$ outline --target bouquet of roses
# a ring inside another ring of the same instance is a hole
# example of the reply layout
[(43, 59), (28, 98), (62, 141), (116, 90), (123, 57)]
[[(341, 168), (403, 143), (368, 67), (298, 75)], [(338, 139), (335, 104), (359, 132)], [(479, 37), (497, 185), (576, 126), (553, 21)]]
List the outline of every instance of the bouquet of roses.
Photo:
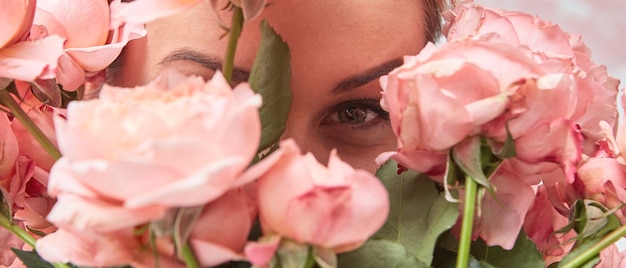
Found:
[[(83, 0), (79, 2), (8, 0), (0, 11), (0, 102), (5, 113), (0, 118), (0, 188), (3, 202), (0, 211), (0, 264), (13, 267), (117, 267), (195, 267), (219, 265), (269, 267), (439, 267), (494, 266), (539, 267), (622, 266), (623, 257), (613, 243), (626, 234), (626, 160), (621, 152), (626, 149), (626, 125), (618, 123), (617, 98), (619, 81), (607, 75), (606, 68), (595, 63), (580, 36), (563, 32), (558, 26), (524, 13), (496, 10), (465, 1), (445, 13), (447, 42), (437, 46), (429, 44), (416, 56), (406, 56), (404, 64), (380, 79), (383, 108), (389, 112), (391, 125), (397, 137), (397, 150), (381, 154), (376, 160), (381, 166), (376, 174), (353, 168), (332, 152), (326, 165), (319, 163), (311, 153), (303, 154), (294, 139), (280, 141), (290, 104), (289, 48), (267, 23), (262, 23), (262, 41), (248, 82), (231, 86), (233, 59), (238, 35), (245, 22), (259, 15), (267, 3), (260, 0), (230, 1), (229, 47), (222, 70), (209, 81), (167, 70), (147, 85), (130, 89), (103, 85), (106, 69), (129, 41), (147, 36), (143, 23), (188, 9), (203, 1), (139, 0), (130, 3)], [(88, 33), (80, 26), (93, 25)]]

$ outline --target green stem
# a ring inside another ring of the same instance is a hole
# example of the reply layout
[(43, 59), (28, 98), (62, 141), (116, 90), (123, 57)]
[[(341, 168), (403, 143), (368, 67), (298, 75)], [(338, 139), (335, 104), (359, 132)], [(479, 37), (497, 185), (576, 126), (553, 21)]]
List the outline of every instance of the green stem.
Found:
[(19, 226), (14, 224), (4, 215), (0, 214), (0, 226), (4, 228), (10, 232), (15, 235), (30, 246), (30, 247), (35, 248), (36, 241), (37, 240), (33, 237), (26, 231)]
[(70, 266), (66, 264), (60, 263), (52, 263), (53, 267), (58, 268), (70, 268)]
[(36, 125), (28, 115), (24, 111), (20, 106), (13, 98), (10, 94), (8, 89), (0, 89), (0, 103), (9, 109), (12, 113), (15, 118), (21, 122), (24, 126), (49, 154), (54, 160), (58, 160), (61, 156), (61, 154), (56, 147), (45, 135)]
[(191, 268), (197, 268), (201, 267), (192, 249), (189, 244), (189, 242), (187, 242), (184, 246), (182, 250), (182, 255), (184, 262), (185, 260), (186, 267)]
[(474, 214), (476, 201), (477, 189), (478, 188), (477, 184), (470, 176), (466, 176), (465, 183), (465, 199), (461, 231), (456, 266), (458, 268), (467, 267), (468, 263), (472, 237)]
[[(4, 215), (0, 214), (0, 226), (4, 228), (10, 232), (15, 235), (27, 244), (32, 248), (35, 249), (36, 245), (36, 239), (32, 236), (25, 230), (19, 226), (14, 224)], [(56, 268), (71, 268), (67, 265), (62, 263), (51, 263)]]
[(622, 237), (626, 236), (626, 225), (623, 225), (613, 231), (606, 236), (597, 243), (592, 246), (570, 260), (566, 263), (558, 265), (561, 268), (568, 268), (581, 267), (590, 260), (596, 256), (604, 249), (617, 241)]
[(226, 53), (223, 64), (223, 74), (227, 82), (230, 84), (232, 80), (232, 76), (234, 65), (234, 61), (235, 53), (237, 45), (241, 32), (243, 25), (243, 13), (241, 8), (235, 6), (233, 9), (233, 13), (230, 30), (229, 37), (229, 41)]

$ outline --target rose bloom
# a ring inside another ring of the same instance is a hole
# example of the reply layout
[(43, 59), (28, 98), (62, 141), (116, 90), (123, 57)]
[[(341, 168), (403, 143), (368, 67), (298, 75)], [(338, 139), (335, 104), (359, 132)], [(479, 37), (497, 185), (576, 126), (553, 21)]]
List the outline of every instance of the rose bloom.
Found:
[[(448, 150), (469, 136), (484, 135), (494, 142), (493, 146), (496, 151), (506, 140), (507, 129), (515, 140), (519, 141), (519, 158), (530, 163), (542, 162), (546, 159), (558, 159), (565, 163), (576, 160), (576, 154), (556, 157), (550, 156), (561, 152), (557, 149), (567, 145), (562, 141), (554, 143), (546, 142), (547, 147), (537, 149), (532, 142), (542, 141), (535, 136), (559, 134), (555, 136), (576, 135), (573, 123), (561, 120), (570, 117), (576, 104), (576, 89), (570, 76), (555, 65), (566, 68), (565, 63), (557, 62), (544, 65), (536, 63), (527, 50), (486, 39), (479, 40), (463, 39), (448, 42), (437, 48), (430, 44), (415, 57), (407, 57), (403, 66), (399, 67), (380, 80), (383, 90), (382, 107), (389, 111), (392, 128), (398, 138), (398, 152), (381, 155), (377, 160), (380, 164), (389, 156), (406, 167), (435, 176), (443, 174)], [(523, 140), (519, 138), (532, 132), (535, 138)]]
[[(161, 236), (156, 238), (156, 249), (148, 249), (145, 245), (150, 245), (148, 233), (136, 234), (134, 228), (127, 228), (110, 232), (79, 231), (72, 228), (65, 228), (37, 240), (37, 252), (46, 260), (51, 262), (70, 263), (77, 265), (96, 267), (131, 265), (135, 267), (155, 267), (153, 250), (159, 253), (159, 262), (162, 267), (183, 267), (182, 262), (175, 254), (175, 247), (170, 236)], [(242, 252), (256, 213), (255, 203), (243, 189), (234, 189), (203, 207), (190, 232), (189, 243), (197, 258), (202, 266), (214, 266), (232, 260), (243, 259)]]
[(63, 157), (55, 163), (50, 173), (49, 192), (59, 199), (47, 219), (61, 227), (69, 225), (76, 229), (106, 232), (129, 227), (160, 219), (168, 208), (203, 205), (217, 198), (230, 189), (246, 183), (240, 175), (245, 170), (256, 153), (260, 137), (260, 123), (258, 109), (262, 100), (245, 83), (231, 89), (221, 74), (216, 74), (213, 79), (206, 83), (199, 77), (184, 78), (180, 73), (164, 72), (153, 82), (143, 87), (131, 88), (103, 87), (99, 99), (71, 102), (67, 110), (67, 119), (60, 116), (55, 118), (58, 142)]
[(311, 153), (303, 155), (292, 139), (281, 142), (279, 149), (257, 165), (263, 170), (268, 164), (272, 166), (258, 178), (258, 198), (260, 223), (264, 234), (281, 236), (299, 243), (304, 243), (335, 251), (337, 253), (353, 250), (359, 247), (375, 232), (382, 226), (386, 219), (389, 210), (388, 195), (384, 187), (376, 177), (363, 170), (355, 170), (346, 163), (339, 159), (335, 151), (331, 153), (327, 167), (319, 163)]
[[(96, 74), (112, 63), (119, 54), (128, 41), (145, 36), (145, 31), (142, 26), (133, 24), (124, 24), (111, 29), (110, 17), (111, 17), (108, 1), (92, 0), (38, 0), (33, 24), (39, 28), (40, 34), (31, 34), (31, 39), (54, 35), (61, 37), (65, 39), (63, 47), (65, 52), (58, 58), (59, 68), (55, 77), (57, 82), (62, 85), (64, 90), (73, 91), (84, 84), (86, 78), (93, 76), (100, 79)], [(89, 31), (84, 30), (85, 25), (89, 25)]]
[(56, 36), (51, 36), (34, 41), (26, 41), (30, 33), (34, 18), (37, 1), (31, 0), (7, 0), (2, 2), (2, 9), (0, 9), (0, 25), (2, 25), (0, 32), (0, 88), (6, 87), (9, 80), (2, 80), (5, 78), (32, 81), (39, 77), (42, 78), (53, 78), (57, 69), (58, 59), (63, 52), (63, 38)]
[[(3, 191), (5, 201), (11, 208), (13, 215), (14, 222), (27, 231), (36, 230), (35, 237), (42, 233), (46, 234), (57, 229), (45, 218), (54, 203), (54, 199), (49, 196), (46, 188), (49, 176), (48, 172), (54, 161), (16, 117), (9, 120), (8, 114), (3, 114), (0, 118), (0, 133), (3, 156), (0, 162), (0, 187)], [(21, 107), (33, 121), (38, 128), (56, 145), (52, 120), (53, 111), (34, 98), (29, 92), (19, 92)], [(0, 243), (0, 265), (10, 265), (16, 257), (9, 247), (22, 248), (23, 242), (12, 234), (2, 228)]]
[(614, 127), (617, 122), (617, 98), (619, 80), (607, 75), (606, 66), (600, 65), (592, 61), (590, 51), (581, 38), (580, 34), (572, 34), (565, 32), (557, 25), (527, 13), (495, 9), (478, 5), (470, 1), (465, 1), (457, 6), (454, 12), (447, 12), (445, 18), (450, 21), (446, 26), (446, 38), (450, 40), (467, 37), (480, 38), (489, 35), (498, 34), (497, 41), (530, 49), (539, 61), (556, 60), (571, 62), (574, 79), (577, 89), (577, 104), (574, 112), (570, 118), (577, 123), (585, 138), (585, 152), (591, 155), (596, 141), (601, 138), (601, 130), (598, 125), (598, 121), (605, 121)]

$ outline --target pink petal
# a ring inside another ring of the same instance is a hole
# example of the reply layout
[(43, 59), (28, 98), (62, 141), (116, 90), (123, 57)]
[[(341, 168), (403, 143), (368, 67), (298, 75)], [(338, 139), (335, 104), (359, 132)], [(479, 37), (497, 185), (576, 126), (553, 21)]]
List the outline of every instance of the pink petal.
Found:
[(70, 48), (66, 49), (66, 53), (86, 71), (89, 72), (96, 72), (104, 69), (112, 63), (120, 54), (124, 46), (126, 46), (129, 41), (146, 36), (146, 31), (143, 26), (135, 24), (126, 24), (114, 31), (113, 40), (108, 44), (87, 47), (75, 48)]
[[(239, 260), (243, 258), (242, 254), (245, 246), (249, 231), (253, 223), (248, 211), (250, 204), (247, 199), (246, 193), (240, 190), (232, 190), (225, 194), (220, 198), (206, 205), (195, 224), (190, 236), (190, 242), (200, 261), (203, 266), (214, 266), (221, 263), (232, 260)], [(215, 223), (220, 221), (220, 225)]]
[(14, 165), (19, 152), (18, 141), (15, 136), (11, 127), (7, 114), (2, 114), (0, 117), (0, 148), (2, 152), (0, 159), (0, 178), (8, 175), (7, 173), (13, 170)]
[(79, 88), (84, 82), (85, 73), (83, 69), (69, 56), (67, 54), (63, 54), (59, 59), (59, 67), (56, 79), (58, 83), (62, 85), (64, 90), (72, 92)]
[(558, 163), (562, 168), (566, 175), (566, 181), (570, 183), (574, 181), (574, 173), (581, 158), (581, 151), (582, 137), (576, 128), (576, 126), (567, 120), (556, 120), (552, 122), (541, 124), (533, 129), (528, 133), (516, 140), (515, 146), (518, 159), (531, 163), (549, 162)]
[[(416, 87), (408, 92), (409, 103), (403, 112), (403, 117), (401, 125), (401, 137), (404, 147), (409, 147), (418, 146), (423, 149), (434, 150), (443, 150), (449, 148), (467, 136), (470, 132), (472, 128), (472, 119), (462, 104), (457, 99), (443, 94), (439, 84), (432, 78), (422, 75), (418, 75), (412, 83), (416, 83)], [(400, 86), (408, 86), (408, 81)], [(441, 133), (446, 133), (446, 135), (441, 135)]]
[(161, 218), (165, 215), (166, 208), (158, 206), (153, 206), (134, 209), (125, 208), (120, 204), (94, 199), (88, 199), (69, 194), (64, 194), (58, 198), (57, 202), (48, 216), (48, 220), (61, 228), (72, 228), (79, 230), (101, 232), (109, 232), (137, 226)]
[(71, 263), (75, 265), (99, 267), (118, 266), (128, 264), (132, 262), (134, 258), (132, 250), (139, 250), (140, 245), (137, 244), (132, 234), (132, 230), (128, 230), (117, 232), (104, 234), (100, 234), (89, 231), (72, 231), (68, 229), (61, 229), (38, 240), (36, 245), (37, 251), (42, 258), (50, 262), (67, 263)]
[(262, 237), (258, 242), (248, 242), (245, 248), (245, 256), (253, 265), (262, 267), (268, 264), (274, 256), (275, 253), (278, 248), (281, 238), (280, 236), (273, 236)]
[(66, 40), (57, 36), (48, 36), (48, 37), (31, 41), (27, 41), (21, 42), (9, 47), (0, 50), (0, 77), (9, 78), (26, 81), (33, 81), (37, 78), (44, 79), (50, 79), (55, 77), (55, 73), (57, 69), (57, 63), (59, 58), (63, 53), (63, 42)]
[(36, 0), (4, 0), (0, 9), (0, 25), (4, 25), (0, 29), (0, 49), (24, 39), (28, 36), (29, 30), (31, 26), (33, 18), (35, 14), (35, 8)]
[(568, 224), (568, 219), (556, 211), (552, 205), (546, 192), (545, 186), (540, 186), (537, 192), (536, 197), (526, 216), (523, 228), (527, 235), (535, 244), (546, 260), (546, 262), (548, 258), (552, 261), (559, 261), (571, 247), (574, 243), (562, 243), (577, 235), (572, 231), (562, 236), (554, 232)]
[(481, 204), (481, 212), (479, 225), (480, 235), (489, 246), (499, 245), (506, 250), (510, 250), (514, 246), (519, 232), (524, 222), (527, 212), (534, 200), (534, 192), (531, 186), (527, 184), (520, 178), (512, 174), (505, 171), (497, 170), (490, 180), (497, 190), (495, 200), (490, 194), (486, 194)]
[[(37, 0), (37, 9), (44, 10), (55, 17), (62, 26), (66, 32), (67, 36), (61, 35), (67, 38), (66, 48), (79, 47), (85, 47), (101, 45), (105, 43), (109, 32), (109, 7), (107, 2), (98, 0), (75, 0), (71, 1), (49, 0)], [(40, 22), (36, 18), (34, 23), (46, 26), (45, 21)], [(85, 31), (85, 25), (89, 25), (89, 31)], [(57, 34), (53, 31), (49, 31), (50, 34)]]
[(7, 267), (13, 263), (16, 258), (15, 254), (10, 248), (16, 248), (20, 249), (25, 244), (22, 240), (4, 228), (0, 228), (0, 265)]

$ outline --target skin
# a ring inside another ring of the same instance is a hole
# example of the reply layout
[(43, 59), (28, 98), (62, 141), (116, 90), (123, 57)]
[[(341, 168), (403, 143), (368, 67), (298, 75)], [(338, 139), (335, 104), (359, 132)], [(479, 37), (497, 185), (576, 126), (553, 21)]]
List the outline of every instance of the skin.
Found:
[[(271, 2), (260, 17), (245, 24), (237, 50), (233, 80), (244, 82), (253, 62), (260, 38), (258, 22), (265, 17), (271, 26), (282, 36), (289, 46), (291, 54), (293, 100), (284, 137), (294, 138), (305, 152), (312, 152), (321, 162), (325, 163), (331, 150), (336, 147), (341, 158), (356, 167), (376, 171), (375, 157), (382, 152), (396, 150), (396, 139), (392, 132), (385, 112), (380, 108), (379, 101), (381, 96), (378, 78), (402, 63), (402, 55), (416, 55), (426, 43), (422, 2), (413, 0), (342, 0), (290, 1)], [(121, 68), (114, 79), (115, 84), (128, 87), (144, 84), (155, 78), (163, 68), (174, 68), (186, 74), (201, 75), (208, 79), (220, 65), (226, 50), (227, 38), (221, 38), (225, 32), (218, 25), (215, 19), (215, 13), (208, 4), (202, 4), (186, 12), (150, 23), (147, 27), (149, 37), (130, 42), (122, 56)], [(224, 21), (229, 21), (228, 13), (220, 12)]]

